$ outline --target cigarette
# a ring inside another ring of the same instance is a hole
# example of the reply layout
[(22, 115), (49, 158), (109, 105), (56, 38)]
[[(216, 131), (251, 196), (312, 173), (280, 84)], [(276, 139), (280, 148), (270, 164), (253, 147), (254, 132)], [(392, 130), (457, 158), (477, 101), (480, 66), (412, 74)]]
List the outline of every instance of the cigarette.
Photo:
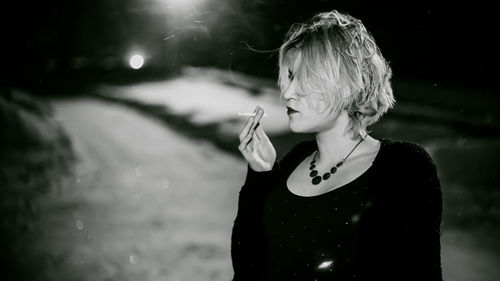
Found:
[[(249, 117), (251, 116), (255, 116), (255, 113), (241, 112), (237, 113), (238, 116), (245, 116)], [(263, 117), (267, 117), (267, 114), (265, 113), (264, 112)]]

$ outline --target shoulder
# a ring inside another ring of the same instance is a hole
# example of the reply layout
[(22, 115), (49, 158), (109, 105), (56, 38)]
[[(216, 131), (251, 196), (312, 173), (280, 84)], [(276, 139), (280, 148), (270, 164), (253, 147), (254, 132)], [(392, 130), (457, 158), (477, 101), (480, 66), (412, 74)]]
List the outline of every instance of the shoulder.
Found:
[(378, 178), (379, 187), (383, 197), (389, 200), (385, 202), (385, 206), (393, 212), (400, 218), (404, 218), (405, 225), (414, 218), (414, 222), (419, 221), (423, 224), (434, 222), (438, 227), (442, 210), (442, 194), (440, 182), (436, 166), (428, 150), (420, 144), (414, 142), (402, 140), (385, 140), (386, 149), (384, 154), (383, 169)]
[[(382, 163), (384, 181), (389, 180), (389, 185), (393, 186), (395, 190), (402, 191), (417, 190), (420, 192), (424, 190), (435, 190), (440, 188), (437, 168), (428, 150), (418, 143), (404, 140), (385, 140), (385, 147), (384, 154), (381, 161)], [(404, 186), (407, 188), (402, 188)]]
[(415, 142), (404, 140), (398, 140), (386, 139), (384, 141), (386, 147), (384, 155), (384, 160), (387, 164), (392, 163), (391, 167), (392, 166), (403, 168), (412, 168), (435, 167), (435, 164), (428, 150), (421, 145)]

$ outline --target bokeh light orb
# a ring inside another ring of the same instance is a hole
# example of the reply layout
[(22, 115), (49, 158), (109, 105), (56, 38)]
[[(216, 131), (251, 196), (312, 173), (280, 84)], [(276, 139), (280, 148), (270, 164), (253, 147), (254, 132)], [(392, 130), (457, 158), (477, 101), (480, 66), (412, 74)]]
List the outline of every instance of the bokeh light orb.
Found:
[(134, 69), (140, 69), (144, 64), (144, 60), (143, 56), (136, 54), (131, 56), (129, 62), (130, 66)]

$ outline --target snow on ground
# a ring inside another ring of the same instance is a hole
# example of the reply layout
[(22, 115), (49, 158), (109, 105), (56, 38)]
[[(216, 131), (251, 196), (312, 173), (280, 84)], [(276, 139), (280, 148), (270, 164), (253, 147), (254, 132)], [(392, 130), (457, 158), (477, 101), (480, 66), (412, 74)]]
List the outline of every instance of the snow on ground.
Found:
[(261, 123), (269, 134), (274, 135), (288, 131), (288, 120), (285, 105), (280, 103), (279, 94), (277, 90), (268, 89), (266, 93), (255, 96), (245, 88), (224, 84), (209, 78), (192, 75), (185, 75), (175, 79), (163, 81), (146, 82), (132, 86), (118, 86), (104, 85), (99, 88), (100, 94), (112, 97), (137, 101), (146, 104), (163, 105), (167, 111), (180, 115), (191, 115), (190, 121), (197, 124), (220, 123), (230, 120), (234, 120), (226, 124), (225, 130), (232, 135), (236, 135), (248, 117), (237, 117), (237, 112), (252, 112), (257, 105), (261, 106), (268, 116), (264, 118)]

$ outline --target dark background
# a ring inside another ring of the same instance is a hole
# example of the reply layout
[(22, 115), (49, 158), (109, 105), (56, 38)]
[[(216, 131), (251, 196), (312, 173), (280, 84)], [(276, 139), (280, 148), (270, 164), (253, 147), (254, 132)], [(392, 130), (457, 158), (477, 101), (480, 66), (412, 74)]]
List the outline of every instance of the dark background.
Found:
[(137, 46), (147, 51), (151, 58), (148, 71), (156, 73), (173, 71), (180, 64), (222, 67), (270, 78), (276, 78), (277, 49), (281, 44), (284, 34), (292, 23), (306, 20), (318, 12), (335, 9), (346, 12), (362, 20), (369, 31), (373, 34), (381, 49), (393, 68), (395, 79), (412, 79), (442, 85), (480, 89), (493, 95), (495, 80), (493, 68), (496, 63), (496, 43), (495, 16), (493, 6), (477, 1), (448, 3), (441, 1), (402, 1), (398, 2), (378, 1), (326, 1), (318, 0), (304, 1), (214, 0), (192, 1), (193, 6), (181, 9), (170, 1), (152, 0), (76, 0), (72, 1), (51, 0), (32, 3), (21, 2), (12, 6), (3, 8), (3, 48), (2, 57), (4, 74), (2, 78), (6, 84), (22, 84), (37, 88), (44, 87), (50, 82), (76, 73), (91, 80), (112, 79), (126, 69), (124, 58), (130, 49)]

